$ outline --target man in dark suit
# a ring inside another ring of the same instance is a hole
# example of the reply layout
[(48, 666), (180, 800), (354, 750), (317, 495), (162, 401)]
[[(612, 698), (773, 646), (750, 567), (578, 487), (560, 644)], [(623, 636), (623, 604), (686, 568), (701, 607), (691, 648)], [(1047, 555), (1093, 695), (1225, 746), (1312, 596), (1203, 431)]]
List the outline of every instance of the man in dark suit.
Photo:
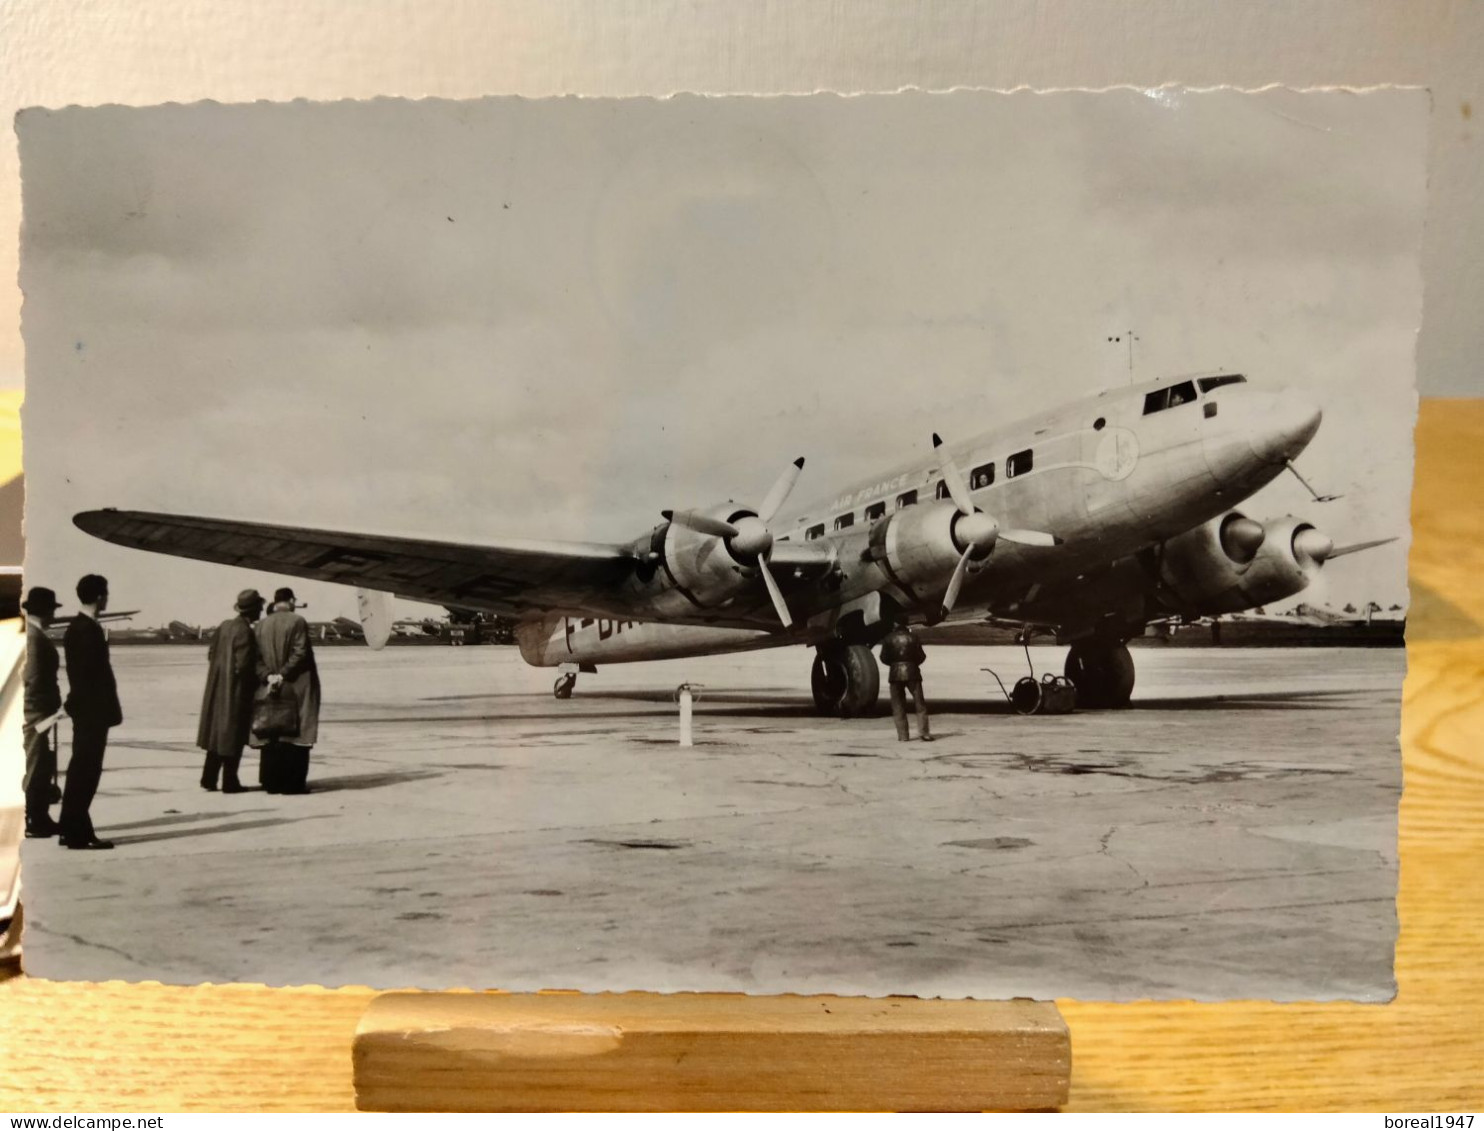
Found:
[(57, 769), (55, 738), (55, 720), (63, 708), (58, 679), (60, 663), (57, 649), (45, 632), (59, 607), (53, 590), (40, 586), (31, 588), (21, 608), (25, 610), (27, 635), (24, 676), (23, 733), (25, 756), (25, 835), (29, 838), (46, 838), (56, 835), (59, 827), (50, 814)]
[(79, 580), (75, 589), (82, 609), (69, 625), (63, 639), (69, 687), (65, 708), (73, 723), (73, 748), (66, 774), (59, 825), (61, 844), (70, 849), (113, 849), (113, 842), (97, 838), (90, 816), (90, 807), (99, 785), (109, 729), (123, 722), (105, 631), (96, 618), (107, 608), (108, 585), (104, 577), (90, 573)]

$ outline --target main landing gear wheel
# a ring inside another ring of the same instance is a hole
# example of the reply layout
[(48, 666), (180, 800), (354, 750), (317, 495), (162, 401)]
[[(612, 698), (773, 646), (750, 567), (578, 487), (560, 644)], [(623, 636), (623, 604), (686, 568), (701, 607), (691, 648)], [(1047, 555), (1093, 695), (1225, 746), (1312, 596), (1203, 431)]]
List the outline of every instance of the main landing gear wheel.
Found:
[(1134, 662), (1126, 645), (1116, 641), (1082, 641), (1072, 645), (1066, 660), (1064, 674), (1077, 688), (1078, 706), (1092, 709), (1128, 706), (1135, 681)]
[(558, 700), (570, 699), (576, 682), (576, 673), (560, 675), (554, 684), (553, 693)]
[(823, 715), (845, 718), (871, 715), (879, 697), (880, 683), (879, 669), (871, 649), (863, 645), (850, 645), (817, 649), (811, 676), (811, 684), (816, 709)]

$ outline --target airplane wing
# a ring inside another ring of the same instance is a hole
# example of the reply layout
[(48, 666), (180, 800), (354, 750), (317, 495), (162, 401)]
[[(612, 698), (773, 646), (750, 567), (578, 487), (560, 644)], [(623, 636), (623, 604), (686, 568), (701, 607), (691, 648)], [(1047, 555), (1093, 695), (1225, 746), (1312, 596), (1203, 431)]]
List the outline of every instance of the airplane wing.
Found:
[(604, 598), (632, 569), (635, 562), (623, 546), (603, 544), (523, 541), (471, 544), (392, 536), (346, 533), (203, 517), (107, 509), (78, 513), (73, 521), (82, 531), (114, 544), (196, 560), (393, 593), (408, 598), (516, 615), (538, 610), (610, 613)]

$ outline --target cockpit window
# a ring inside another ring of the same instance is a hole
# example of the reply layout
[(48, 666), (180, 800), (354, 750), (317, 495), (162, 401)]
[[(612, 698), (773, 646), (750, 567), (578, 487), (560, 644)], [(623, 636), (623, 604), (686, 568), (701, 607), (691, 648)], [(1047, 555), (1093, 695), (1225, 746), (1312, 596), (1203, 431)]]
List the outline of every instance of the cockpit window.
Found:
[(1238, 374), (1231, 374), (1213, 377), (1203, 378), (1197, 380), (1202, 393), (1207, 393), (1222, 386), (1247, 382), (1245, 376)]
[(1169, 408), (1194, 402), (1198, 398), (1194, 382), (1186, 381), (1166, 388), (1156, 389), (1146, 395), (1143, 414), (1148, 415)]

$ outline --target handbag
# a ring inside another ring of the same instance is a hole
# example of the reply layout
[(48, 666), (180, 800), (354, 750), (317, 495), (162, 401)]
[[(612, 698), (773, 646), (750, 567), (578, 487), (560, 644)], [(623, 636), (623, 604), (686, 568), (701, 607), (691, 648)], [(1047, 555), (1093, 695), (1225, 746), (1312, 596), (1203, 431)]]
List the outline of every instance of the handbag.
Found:
[(297, 700), (291, 693), (285, 693), (283, 684), (269, 690), (255, 702), (251, 728), (254, 736), (266, 740), (273, 740), (297, 735), (299, 730), (299, 716)]

